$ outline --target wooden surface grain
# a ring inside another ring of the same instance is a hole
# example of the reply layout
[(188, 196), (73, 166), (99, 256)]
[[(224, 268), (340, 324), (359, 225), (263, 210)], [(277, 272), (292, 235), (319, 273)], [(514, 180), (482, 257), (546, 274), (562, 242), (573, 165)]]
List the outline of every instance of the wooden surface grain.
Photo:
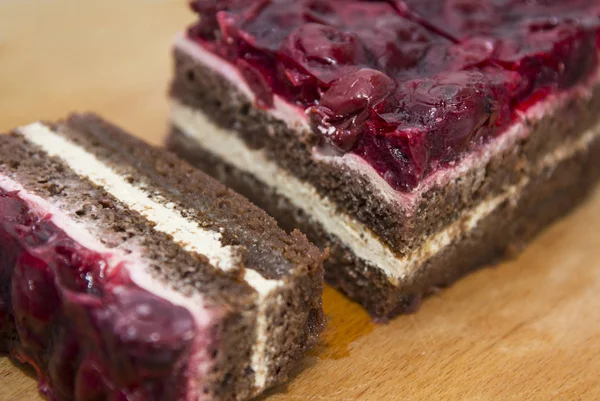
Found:
[[(269, 401), (315, 400), (332, 401), (361, 400), (513, 400), (600, 399), (600, 191), (574, 213), (545, 232), (518, 259), (475, 273), (448, 289), (428, 299), (417, 314), (398, 318), (387, 325), (375, 326), (361, 309), (331, 289), (326, 290), (324, 300), (329, 324), (317, 349), (313, 351), (288, 385), (270, 392)], [(136, 0), (0, 0), (0, 129), (4, 130), (39, 119), (57, 119), (72, 111), (96, 111), (153, 143), (160, 143), (167, 127), (167, 107), (165, 92), (170, 72), (169, 46), (174, 34), (193, 19), (183, 1)], [(38, 400), (35, 381), (5, 358), (0, 358), (0, 401)]]

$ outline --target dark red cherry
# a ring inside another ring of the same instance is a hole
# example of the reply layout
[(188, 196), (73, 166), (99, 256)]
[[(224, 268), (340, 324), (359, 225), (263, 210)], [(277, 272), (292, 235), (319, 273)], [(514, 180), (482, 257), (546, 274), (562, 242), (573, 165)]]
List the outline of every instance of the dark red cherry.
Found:
[(447, 58), (448, 56), (448, 68), (453, 71), (457, 71), (486, 66), (484, 65), (494, 64), (495, 53), (499, 45), (498, 41), (492, 38), (486, 37), (477, 37), (466, 39), (458, 44), (448, 47)]
[[(356, 150), (357, 154), (370, 161), (375, 169), (392, 187), (403, 190), (408, 190), (417, 185), (422, 176), (423, 172), (415, 166), (412, 160), (410, 145), (407, 142), (407, 136), (402, 134), (398, 135), (390, 134), (385, 136), (379, 135), (365, 135), (360, 138)], [(415, 125), (414, 130), (420, 130), (419, 126)], [(415, 132), (415, 139), (419, 135)], [(408, 129), (408, 125), (404, 128)]]
[(60, 300), (57, 293), (53, 276), (46, 262), (26, 252), (22, 252), (15, 267), (12, 279), (12, 304), (17, 318), (36, 321), (38, 325), (47, 324), (55, 315), (60, 305)]
[[(421, 26), (411, 21), (395, 16), (386, 8), (384, 15), (379, 16), (376, 23), (369, 23), (364, 19), (362, 24), (357, 29), (357, 33), (363, 42), (368, 45), (369, 50), (378, 67), (384, 72), (393, 77), (411, 74), (411, 69), (417, 67), (434, 44), (446, 41), (443, 39), (437, 38)], [(358, 18), (364, 18), (364, 11)], [(441, 60), (437, 60), (439, 65)]]
[(341, 76), (341, 72), (348, 71), (348, 69), (340, 69), (341, 66), (356, 66), (367, 62), (367, 53), (357, 34), (344, 32), (332, 27), (314, 23), (309, 23), (302, 26), (291, 34), (282, 52), (291, 58), (320, 80), (327, 84)]
[(306, 24), (293, 34), (295, 49), (303, 53), (304, 59), (309, 62), (316, 62), (325, 65), (347, 64), (352, 62), (359, 61), (364, 58), (364, 49), (357, 36), (353, 34), (340, 31), (332, 27), (314, 23)]
[(365, 127), (365, 123), (370, 114), (368, 109), (392, 94), (395, 90), (396, 84), (391, 78), (379, 71), (365, 68), (350, 74), (334, 82), (321, 99), (320, 106), (314, 110), (317, 117), (315, 121), (321, 124), (319, 131), (327, 141), (339, 149), (346, 151), (352, 148)]
[[(292, 32), (300, 26), (307, 22), (305, 11), (300, 1), (289, 4), (268, 0), (258, 0), (247, 2), (242, 12), (229, 13), (228, 24), (234, 25), (237, 31), (236, 36), (240, 38), (265, 55), (266, 53), (277, 52), (281, 45)], [(277, 26), (279, 29), (267, 29), (271, 26)]]
[(321, 98), (320, 106), (329, 110), (334, 118), (345, 117), (363, 110), (368, 107), (375, 104), (391, 94), (395, 91), (396, 84), (392, 79), (382, 72), (368, 68), (364, 68), (345, 76), (334, 82)]
[(464, 71), (466, 72), (444, 74), (423, 82), (415, 87), (411, 109), (426, 116), (423, 120), (427, 125), (433, 136), (433, 144), (437, 143), (443, 149), (431, 149), (440, 151), (439, 155), (443, 158), (448, 156), (442, 154), (449, 148), (454, 149), (461, 148), (477, 133), (479, 128), (490, 121), (495, 111), (494, 93), (489, 89), (487, 79), (482, 73), (474, 71)]
[(417, 179), (423, 175), (429, 161), (430, 154), (430, 150), (428, 146), (427, 140), (428, 131), (424, 126), (406, 124), (398, 127), (396, 131), (387, 134), (386, 137), (389, 141), (390, 145), (389, 149), (391, 157), (396, 163), (404, 164), (408, 158), (412, 163), (410, 174), (415, 176)]
[(106, 271), (108, 268), (108, 263), (104, 257), (96, 252), (92, 252), (71, 241), (65, 241), (55, 246), (55, 268), (57, 277), (62, 287), (71, 291), (101, 297), (104, 292), (103, 288), (106, 281)]
[(160, 377), (169, 373), (185, 350), (189, 347), (194, 335), (194, 320), (186, 309), (176, 306), (145, 291), (127, 287), (116, 287), (114, 291), (115, 300), (93, 311), (93, 318), (105, 343), (110, 368), (122, 384), (134, 384), (142, 379)]

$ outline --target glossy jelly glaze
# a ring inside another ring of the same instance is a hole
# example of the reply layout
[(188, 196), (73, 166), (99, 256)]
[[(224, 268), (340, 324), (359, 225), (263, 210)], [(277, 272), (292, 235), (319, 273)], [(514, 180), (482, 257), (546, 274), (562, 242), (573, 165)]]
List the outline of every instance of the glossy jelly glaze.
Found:
[(314, 130), (322, 139), (320, 144), (341, 154), (352, 152), (361, 156), (395, 189), (406, 192), (413, 190), (427, 175), (454, 164), (463, 156), (505, 131), (506, 127), (517, 120), (520, 112), (548, 96), (586, 81), (597, 68), (600, 39), (600, 6), (597, 0), (409, 0), (370, 1), (345, 0), (196, 0), (191, 7), (201, 15), (201, 21), (189, 29), (188, 36), (205, 48), (236, 65), (256, 96), (258, 107), (272, 108), (274, 95), (307, 110)]
[(194, 334), (194, 319), (186, 309), (172, 304), (135, 285), (128, 276), (124, 261), (111, 267), (110, 256), (86, 249), (54, 224), (48, 214), (40, 216), (38, 210), (33, 211), (17, 192), (8, 192), (0, 189), (0, 308), (0, 350), (8, 352), (19, 361), (34, 366), (40, 380), (40, 390), (51, 400), (70, 401), (119, 401), (186, 400), (187, 367)]

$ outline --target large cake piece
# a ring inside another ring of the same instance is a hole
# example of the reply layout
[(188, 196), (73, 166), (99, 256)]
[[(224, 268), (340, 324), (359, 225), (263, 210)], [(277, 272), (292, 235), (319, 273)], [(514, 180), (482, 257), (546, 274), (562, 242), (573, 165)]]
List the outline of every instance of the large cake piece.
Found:
[(57, 124), (35, 123), (0, 136), (0, 351), (34, 368), (40, 381), (40, 390), (49, 400), (60, 401), (157, 401), (244, 400), (285, 379), (291, 367), (315, 341), (323, 323), (321, 304), (323, 254), (300, 233), (285, 234), (271, 217), (239, 195), (164, 150), (155, 149), (92, 115), (75, 115)]
[(331, 248), (325, 274), (326, 280), (365, 306), (373, 316), (384, 318), (415, 309), (423, 296), (472, 270), (517, 251), (541, 229), (582, 201), (600, 174), (600, 70), (599, 66), (600, 10), (597, 0), (418, 0), (396, 1), (322, 0), (206, 1), (191, 2), (201, 19), (178, 38), (174, 51), (175, 77), (171, 88), (173, 129), (168, 146), (250, 198), (289, 227), (299, 227), (318, 245)]

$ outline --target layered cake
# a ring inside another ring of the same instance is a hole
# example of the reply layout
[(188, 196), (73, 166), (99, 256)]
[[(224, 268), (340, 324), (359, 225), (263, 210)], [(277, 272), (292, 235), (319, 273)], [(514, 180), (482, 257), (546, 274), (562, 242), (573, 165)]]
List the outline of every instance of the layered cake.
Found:
[(580, 202), (599, 176), (600, 96), (600, 6), (597, 0), (422, 0), (393, 1), (315, 0), (202, 1), (190, 3), (200, 19), (178, 38), (175, 47), (175, 76), (172, 86), (172, 132), (168, 141), (171, 148), (259, 204), (288, 227), (298, 227), (320, 246), (331, 248), (325, 271), (326, 280), (365, 306), (374, 317), (384, 318), (415, 309), (423, 296), (476, 268), (515, 252), (545, 226)]
[(76, 115), (56, 124), (34, 123), (0, 137), (0, 351), (36, 369), (42, 395), (54, 401), (132, 400), (141, 401), (244, 400), (285, 379), (292, 365), (315, 341), (323, 322), (321, 303), (323, 254), (300, 233), (285, 234), (272, 218), (245, 199), (164, 150), (155, 149), (92, 115)]

